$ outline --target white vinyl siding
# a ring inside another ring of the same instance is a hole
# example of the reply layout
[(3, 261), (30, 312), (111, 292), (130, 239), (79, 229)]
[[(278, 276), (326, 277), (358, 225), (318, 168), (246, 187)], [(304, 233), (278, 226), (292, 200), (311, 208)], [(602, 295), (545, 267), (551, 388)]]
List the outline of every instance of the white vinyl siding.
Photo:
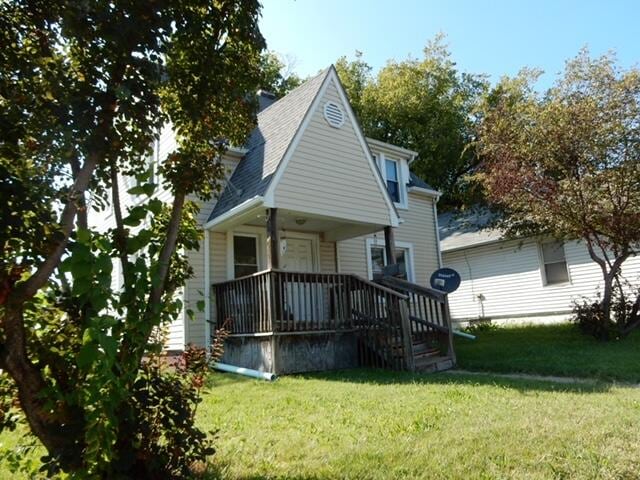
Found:
[(336, 271), (336, 242), (327, 242), (321, 241), (319, 245), (320, 269), (320, 273), (335, 273)]
[[(181, 319), (172, 327), (184, 330), (184, 340), (178, 348), (182, 349), (185, 343), (192, 343), (199, 346), (205, 346), (205, 317), (204, 312), (197, 309), (197, 302), (203, 300), (206, 289), (211, 289), (210, 285), (205, 285), (204, 278), (204, 251), (203, 238), (199, 250), (188, 252), (189, 261), (194, 270), (194, 276), (186, 282), (186, 294), (184, 298), (185, 310)], [(210, 232), (210, 259), (211, 263), (210, 276), (211, 283), (228, 280), (227, 253), (227, 237), (225, 233)], [(204, 224), (213, 209), (217, 200), (216, 198), (206, 202), (194, 197), (188, 198), (198, 203), (200, 208), (197, 220), (200, 225)], [(228, 171), (227, 178), (229, 178), (237, 164), (238, 160), (231, 157), (224, 157), (223, 162)], [(194, 310), (194, 317), (191, 321), (186, 314), (186, 309)], [(213, 319), (214, 304), (213, 299), (210, 303), (210, 318)], [(226, 182), (222, 180), (223, 187)]]
[(278, 208), (282, 208), (366, 223), (385, 225), (390, 223), (389, 205), (379, 182), (378, 174), (369, 162), (349, 118), (339, 129), (329, 126), (323, 116), (323, 105), (329, 100), (341, 106), (346, 115), (347, 110), (342, 103), (335, 85), (331, 82), (313, 114), (275, 190), (275, 202)]
[[(431, 198), (415, 194), (409, 194), (408, 210), (402, 212), (403, 221), (395, 230), (395, 239), (398, 245), (411, 244), (413, 253), (413, 280), (420, 285), (427, 286), (432, 273), (439, 268), (438, 252), (435, 231), (435, 224), (433, 202)], [(339, 272), (344, 273), (353, 273), (365, 278), (369, 277), (366, 240), (373, 235), (369, 235), (338, 242)], [(379, 231), (375, 234), (381, 245), (384, 241), (384, 231)]]
[[(602, 276), (599, 266), (591, 260), (584, 245), (576, 241), (564, 243), (564, 249), (570, 283), (545, 286), (542, 280), (540, 256), (538, 242), (532, 240), (508, 241), (443, 253), (444, 266), (452, 268), (460, 273), (462, 280), (460, 288), (449, 296), (452, 318), (461, 321), (483, 317), (490, 318), (502, 318), (533, 317), (556, 314), (562, 314), (568, 318), (574, 301), (585, 297), (594, 299)], [(640, 258), (632, 257), (623, 264), (623, 272), (627, 279), (637, 285), (640, 280)]]

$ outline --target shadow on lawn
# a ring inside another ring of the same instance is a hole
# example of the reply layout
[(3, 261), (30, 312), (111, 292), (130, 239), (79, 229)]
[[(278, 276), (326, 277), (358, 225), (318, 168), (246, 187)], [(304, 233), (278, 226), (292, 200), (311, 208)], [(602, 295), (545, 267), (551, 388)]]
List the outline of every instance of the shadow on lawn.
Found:
[(479, 375), (449, 374), (445, 372), (439, 373), (422, 373), (396, 372), (384, 370), (366, 369), (352, 369), (339, 371), (312, 373), (295, 376), (299, 378), (305, 378), (337, 382), (383, 385), (401, 384), (448, 385), (473, 386), (478, 385), (493, 385), (516, 390), (523, 392), (530, 391), (557, 392), (586, 393), (601, 393), (609, 391), (613, 387), (611, 383), (594, 380), (594, 383), (560, 383), (541, 380), (519, 379), (511, 379), (488, 375)]

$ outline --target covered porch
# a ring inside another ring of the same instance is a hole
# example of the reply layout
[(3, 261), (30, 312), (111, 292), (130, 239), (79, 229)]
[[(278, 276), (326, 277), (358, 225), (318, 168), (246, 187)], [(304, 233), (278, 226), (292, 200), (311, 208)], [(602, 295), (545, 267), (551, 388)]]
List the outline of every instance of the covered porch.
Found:
[[(455, 361), (445, 295), (389, 275), (371, 280), (347, 272), (321, 271), (318, 245), (382, 231), (388, 259), (394, 259), (394, 231), (392, 226), (358, 223), (337, 218), (320, 217), (289, 210), (257, 208), (225, 223), (220, 222), (212, 231), (241, 232), (256, 232), (253, 238), (250, 233), (240, 233), (240, 239), (232, 235), (227, 241), (239, 248), (255, 249), (255, 259), (249, 254), (236, 256), (227, 280), (212, 283), (210, 302), (206, 309), (212, 315), (207, 320), (207, 334), (210, 339), (215, 330), (224, 326), (230, 333), (225, 346), (224, 362), (279, 374), (347, 368), (362, 366), (400, 370), (439, 370), (451, 367)], [(210, 252), (205, 251), (206, 263), (210, 265)], [(394, 272), (392, 264), (386, 273)]]

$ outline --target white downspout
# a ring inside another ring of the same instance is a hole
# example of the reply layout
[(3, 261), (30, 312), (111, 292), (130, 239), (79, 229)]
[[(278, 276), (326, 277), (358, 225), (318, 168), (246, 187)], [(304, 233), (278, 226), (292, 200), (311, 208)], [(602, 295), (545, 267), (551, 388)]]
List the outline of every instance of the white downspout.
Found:
[(204, 308), (205, 330), (205, 346), (208, 357), (211, 353), (211, 322), (210, 294), (211, 290), (210, 273), (210, 230), (205, 228), (204, 233)]
[(437, 203), (439, 199), (439, 195), (438, 197), (432, 200), (433, 214), (434, 217), (435, 235), (437, 250), (439, 268), (443, 268), (442, 252), (441, 251), (440, 240), (439, 227), (437, 209)]

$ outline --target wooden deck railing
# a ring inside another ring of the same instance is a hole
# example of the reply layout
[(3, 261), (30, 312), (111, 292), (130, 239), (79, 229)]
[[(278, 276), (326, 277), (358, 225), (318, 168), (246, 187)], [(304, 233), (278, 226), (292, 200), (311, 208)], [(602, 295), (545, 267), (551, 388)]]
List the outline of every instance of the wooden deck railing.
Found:
[(385, 277), (378, 282), (408, 296), (409, 312), (412, 334), (414, 338), (439, 338), (442, 343), (446, 343), (447, 352), (455, 364), (455, 354), (453, 346), (453, 332), (450, 321), (450, 317), (446, 293), (412, 283), (402, 279), (391, 277)]
[(350, 274), (327, 274), (270, 270), (213, 285), (214, 300), (218, 324), (229, 318), (231, 334), (278, 333), (294, 333), (332, 331), (354, 331), (358, 338), (358, 352), (361, 364), (365, 366), (405, 369), (412, 369), (412, 359), (409, 311), (407, 305), (408, 297), (394, 290)]
[(407, 290), (404, 284), (381, 285), (351, 274), (296, 272), (276, 270), (266, 270), (249, 276), (214, 284), (213, 288), (217, 325), (229, 318), (231, 334), (323, 332), (321, 331), (354, 331), (357, 336), (360, 361), (363, 366), (413, 370), (413, 358), (412, 343), (414, 335), (435, 332), (443, 333), (448, 327), (446, 305), (441, 294), (417, 290), (413, 291)]

